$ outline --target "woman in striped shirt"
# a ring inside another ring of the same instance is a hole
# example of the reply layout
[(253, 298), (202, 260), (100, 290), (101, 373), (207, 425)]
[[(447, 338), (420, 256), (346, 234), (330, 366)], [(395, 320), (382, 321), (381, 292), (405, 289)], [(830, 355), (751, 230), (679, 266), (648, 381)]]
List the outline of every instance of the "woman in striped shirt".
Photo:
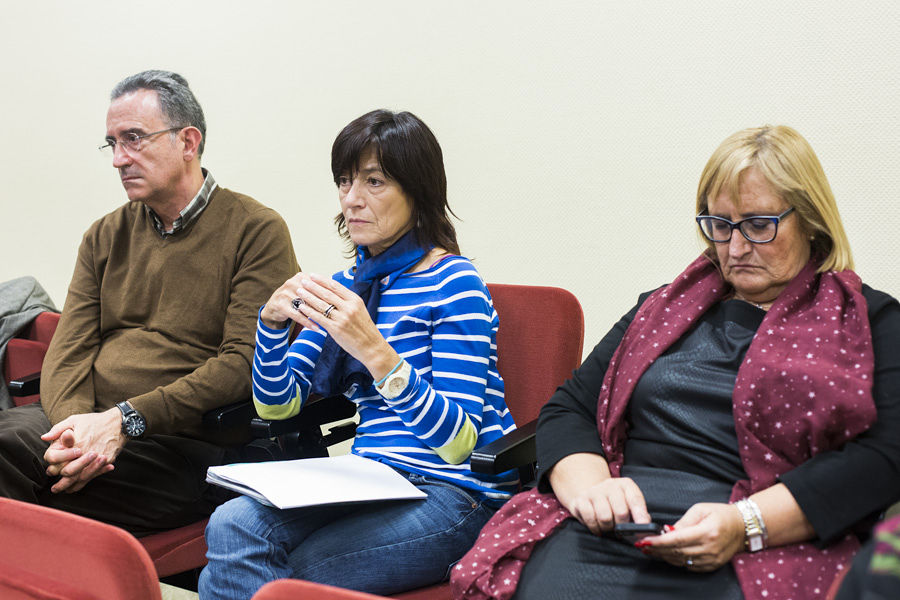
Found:
[[(497, 371), (496, 338), (498, 319), (485, 284), (469, 260), (460, 256), (446, 195), (446, 182), (440, 146), (427, 126), (413, 114), (376, 110), (355, 120), (338, 135), (332, 150), (332, 168), (342, 210), (335, 220), (340, 234), (356, 251), (356, 265), (329, 278), (299, 272), (278, 289), (260, 311), (253, 371), (253, 396), (257, 411), (263, 418), (282, 419), (297, 415), (310, 393), (324, 395), (346, 394), (358, 407), (360, 422), (351, 452), (392, 466), (428, 494), (427, 500), (278, 510), (242, 496), (218, 508), (206, 529), (209, 564), (201, 576), (200, 593), (202, 598), (248, 598), (266, 582), (277, 578), (294, 577), (386, 595), (440, 581), (474, 541), (482, 525), (518, 485), (514, 472), (493, 476), (473, 473), (468, 465), (471, 451), (516, 428), (504, 400), (504, 385)], [(303, 327), (293, 344), (288, 343), (291, 322)]]

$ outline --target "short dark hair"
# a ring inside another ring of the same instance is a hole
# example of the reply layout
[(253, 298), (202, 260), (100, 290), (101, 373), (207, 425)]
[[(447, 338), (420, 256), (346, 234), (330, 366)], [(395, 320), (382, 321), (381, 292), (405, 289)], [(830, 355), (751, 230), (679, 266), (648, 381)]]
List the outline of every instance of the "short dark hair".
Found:
[(202, 109), (184, 77), (174, 72), (159, 70), (147, 70), (125, 78), (117, 84), (111, 92), (110, 99), (114, 100), (123, 95), (145, 89), (157, 92), (161, 111), (169, 127), (188, 126), (196, 127), (202, 134), (197, 156), (202, 156), (205, 147), (206, 137), (206, 126), (205, 119)]
[[(411, 199), (413, 227), (418, 243), (423, 246), (431, 244), (455, 254), (460, 253), (455, 230), (450, 218), (453, 213), (448, 204), (446, 179), (441, 148), (433, 133), (423, 121), (410, 112), (394, 112), (379, 108), (350, 122), (338, 135), (332, 147), (331, 166), (335, 184), (339, 185), (340, 176), (358, 171), (360, 158), (367, 149), (374, 148), (380, 166), (385, 175), (396, 181)], [(339, 234), (352, 245), (343, 214), (339, 214), (335, 219)]]

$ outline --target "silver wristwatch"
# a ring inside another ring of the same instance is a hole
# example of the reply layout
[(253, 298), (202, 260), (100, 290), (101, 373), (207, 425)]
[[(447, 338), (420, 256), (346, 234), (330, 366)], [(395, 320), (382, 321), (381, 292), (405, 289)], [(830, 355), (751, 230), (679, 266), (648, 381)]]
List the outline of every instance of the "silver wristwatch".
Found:
[(767, 544), (767, 532), (762, 518), (761, 511), (753, 500), (747, 498), (734, 503), (740, 512), (743, 520), (745, 531), (745, 538), (744, 542), (745, 550), (752, 553), (760, 551), (766, 548)]

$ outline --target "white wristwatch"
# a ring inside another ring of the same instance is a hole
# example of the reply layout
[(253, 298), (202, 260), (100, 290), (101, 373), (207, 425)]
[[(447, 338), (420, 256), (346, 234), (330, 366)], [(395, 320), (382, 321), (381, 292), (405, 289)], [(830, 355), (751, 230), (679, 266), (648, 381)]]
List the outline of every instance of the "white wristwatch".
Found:
[(385, 398), (389, 400), (396, 398), (405, 390), (408, 385), (411, 373), (411, 366), (405, 360), (397, 371), (389, 375), (380, 386), (376, 387), (377, 391)]

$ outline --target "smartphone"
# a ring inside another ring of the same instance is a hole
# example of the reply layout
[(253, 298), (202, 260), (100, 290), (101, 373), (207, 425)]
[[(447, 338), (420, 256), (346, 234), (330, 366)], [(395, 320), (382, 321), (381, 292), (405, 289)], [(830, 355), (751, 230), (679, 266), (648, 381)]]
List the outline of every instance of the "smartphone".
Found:
[(656, 523), (632, 523), (620, 523), (615, 525), (613, 531), (614, 535), (621, 540), (625, 541), (632, 544), (646, 537), (662, 534), (664, 531), (664, 525)]

